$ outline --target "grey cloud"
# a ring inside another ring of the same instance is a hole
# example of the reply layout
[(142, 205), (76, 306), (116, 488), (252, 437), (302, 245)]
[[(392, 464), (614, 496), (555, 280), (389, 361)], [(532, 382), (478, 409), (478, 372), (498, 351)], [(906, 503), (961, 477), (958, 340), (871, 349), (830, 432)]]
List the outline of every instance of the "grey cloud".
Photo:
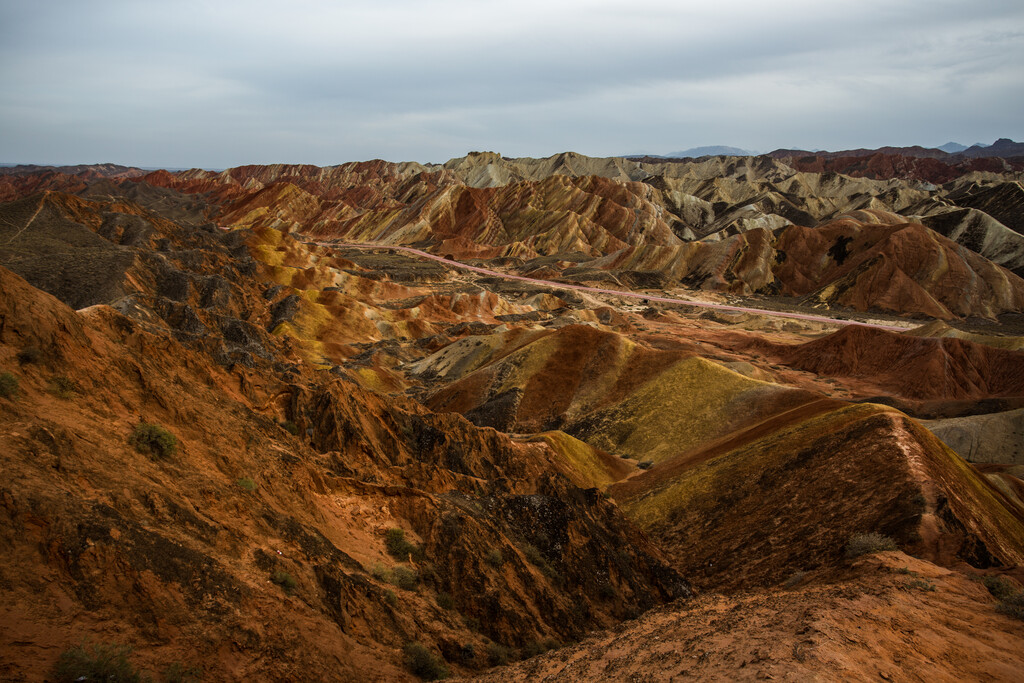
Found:
[(593, 155), (646, 149), (655, 152), (714, 142), (761, 149), (794, 146), (835, 148), (879, 144), (939, 144), (957, 136), (962, 142), (1023, 134), (1018, 114), (1024, 89), (1024, 6), (999, 2), (723, 2), (711, 6), (672, 2), (543, 2), (485, 3), (450, 0), (436, 3), (192, 3), (102, 2), (0, 3), (0, 93), (0, 158), (11, 161), (76, 161), (99, 158), (146, 165), (226, 165), (287, 159), (323, 163), (374, 157), (438, 161), (486, 147), (514, 155), (546, 155), (570, 148)]

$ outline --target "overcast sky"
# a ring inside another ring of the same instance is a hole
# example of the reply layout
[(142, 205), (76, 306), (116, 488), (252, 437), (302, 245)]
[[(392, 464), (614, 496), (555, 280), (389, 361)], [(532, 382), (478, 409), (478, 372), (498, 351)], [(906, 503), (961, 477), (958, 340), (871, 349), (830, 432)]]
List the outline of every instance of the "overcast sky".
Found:
[(598, 156), (645, 152), (662, 154), (702, 145), (723, 144), (761, 151), (782, 147), (838, 149), (892, 145), (993, 142), (998, 136), (1024, 140), (1024, 3), (1019, 0), (775, 0), (540, 0), (463, 0), (293, 1), (0, 0), (0, 162), (49, 163), (109, 162), (146, 166), (219, 168), (247, 163), (300, 162), (323, 165), (374, 158), (436, 162), (477, 150), (493, 150), (509, 156), (545, 156), (568, 150)]

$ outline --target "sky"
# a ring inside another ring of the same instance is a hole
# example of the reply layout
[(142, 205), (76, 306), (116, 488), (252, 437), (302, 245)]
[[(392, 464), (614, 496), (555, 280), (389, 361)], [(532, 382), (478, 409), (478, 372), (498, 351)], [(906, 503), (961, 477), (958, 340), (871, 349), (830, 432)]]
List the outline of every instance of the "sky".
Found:
[(323, 165), (378, 158), (394, 161), (442, 162), (474, 150), (540, 158), (568, 150), (594, 156), (672, 152), (705, 145), (727, 145), (758, 151), (786, 148), (842, 150), (862, 147), (989, 143), (1002, 136), (1024, 141), (1024, 3), (1019, 0), (826, 0), (613, 0), (361, 0), (224, 1), (160, 0), (0, 0), (0, 162), (58, 164), (110, 162), (148, 167), (221, 168), (250, 163), (308, 163)]

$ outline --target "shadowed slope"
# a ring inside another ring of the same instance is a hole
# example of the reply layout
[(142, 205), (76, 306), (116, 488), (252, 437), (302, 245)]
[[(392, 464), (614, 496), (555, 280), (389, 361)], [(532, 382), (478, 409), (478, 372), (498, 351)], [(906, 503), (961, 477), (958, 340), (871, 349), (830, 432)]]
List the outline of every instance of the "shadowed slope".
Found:
[(1024, 395), (1024, 352), (1000, 349), (958, 338), (924, 338), (871, 329), (849, 327), (817, 340), (793, 346), (757, 344), (788, 365), (823, 376), (847, 378), (868, 387), (913, 399), (958, 399)]
[[(694, 465), (678, 470), (668, 463), (610, 488), (610, 492), (628, 514), (701, 585), (734, 588), (775, 583), (793, 571), (833, 564), (841, 557), (848, 538), (858, 533), (877, 532), (892, 536), (902, 546), (934, 561), (948, 563), (961, 559), (978, 567), (1019, 563), (1024, 557), (1024, 528), (1021, 511), (925, 429), (897, 411), (869, 404), (835, 410), (792, 424), (781, 423), (777, 430), (707, 459), (689, 458)], [(713, 545), (697, 540), (715, 537)]]

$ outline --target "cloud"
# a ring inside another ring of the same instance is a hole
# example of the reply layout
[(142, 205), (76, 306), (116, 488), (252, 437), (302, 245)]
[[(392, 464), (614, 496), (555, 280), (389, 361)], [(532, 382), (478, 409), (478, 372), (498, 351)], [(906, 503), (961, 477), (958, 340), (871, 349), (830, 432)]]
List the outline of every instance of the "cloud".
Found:
[(787, 146), (838, 148), (887, 144), (939, 144), (955, 137), (964, 143), (1024, 135), (1019, 117), (1024, 91), (1024, 6), (1002, 2), (754, 2), (723, 0), (715, 3), (570, 1), (477, 2), (460, 0), (367, 2), (105, 2), (0, 3), (0, 157), (8, 161), (67, 162), (104, 159), (147, 165), (227, 165), (288, 160), (327, 163), (374, 157), (439, 161), (479, 148), (515, 155), (546, 155), (567, 149), (593, 154), (616, 154), (642, 149), (658, 152), (703, 144), (726, 144), (759, 149)]

